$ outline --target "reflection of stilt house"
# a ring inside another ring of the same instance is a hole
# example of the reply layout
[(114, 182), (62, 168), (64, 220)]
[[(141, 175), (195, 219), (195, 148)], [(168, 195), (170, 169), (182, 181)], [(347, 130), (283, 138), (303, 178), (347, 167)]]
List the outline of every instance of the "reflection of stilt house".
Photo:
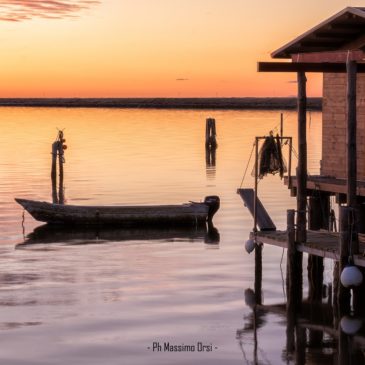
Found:
[[(365, 246), (362, 242), (362, 235), (357, 233), (365, 233), (365, 45), (365, 8), (348, 7), (272, 53), (272, 58), (291, 60), (290, 62), (258, 62), (258, 72), (291, 72), (297, 74), (298, 90), (298, 164), (296, 177), (286, 177), (285, 182), (297, 197), (296, 225), (293, 220), (294, 212), (288, 212), (288, 231), (257, 232), (257, 240), (265, 243), (269, 243), (288, 248), (288, 260), (294, 259), (295, 267), (301, 259), (297, 259), (298, 252), (306, 252), (317, 258), (328, 257), (340, 262), (339, 273), (351, 255), (357, 266), (365, 266)], [(307, 176), (306, 106), (306, 72), (323, 73), (323, 124), (322, 157), (320, 175)], [(330, 232), (324, 232), (319, 229), (329, 229), (329, 196), (336, 196), (340, 209), (340, 225), (341, 235)], [(310, 214), (307, 221), (307, 210)]]

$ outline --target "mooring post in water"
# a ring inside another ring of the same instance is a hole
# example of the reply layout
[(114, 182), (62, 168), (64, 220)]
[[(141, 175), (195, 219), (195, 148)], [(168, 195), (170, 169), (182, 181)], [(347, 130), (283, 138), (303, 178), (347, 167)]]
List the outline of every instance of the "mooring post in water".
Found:
[(207, 118), (206, 121), (206, 131), (205, 144), (207, 148), (215, 148), (217, 147), (216, 134), (216, 128), (215, 119), (213, 118)]
[(333, 298), (332, 302), (333, 308), (333, 327), (336, 331), (338, 329), (340, 318), (340, 316), (338, 304), (338, 298), (340, 282), (340, 275), (339, 262), (335, 260), (333, 270)]
[(295, 222), (295, 210), (287, 210), (287, 240), (288, 244), (287, 255), (287, 275), (286, 280), (287, 292), (286, 315), (287, 313), (286, 344), (286, 350), (288, 354), (293, 353), (295, 346), (295, 316), (296, 312), (295, 297), (294, 285), (293, 281), (295, 276)]
[(54, 204), (58, 204), (57, 184), (57, 161), (58, 145), (58, 141), (54, 141), (52, 145), (52, 153), (51, 151), (52, 157), (51, 175), (52, 191), (52, 201)]
[(59, 204), (64, 204), (64, 172), (63, 165), (65, 161), (64, 158), (64, 150), (65, 146), (64, 143), (65, 141), (63, 131), (59, 131), (58, 142), (58, 147), (59, 167)]
[(280, 137), (283, 137), (283, 113), (281, 113), (280, 116)]
[[(55, 204), (64, 204), (64, 188), (63, 184), (64, 178), (64, 171), (63, 166), (64, 162), (64, 150), (68, 147), (64, 143), (65, 141), (63, 131), (59, 131), (56, 141), (52, 143), (52, 162), (51, 171), (52, 193), (52, 202)], [(59, 169), (59, 187), (57, 192), (57, 157), (58, 155)]]
[(297, 325), (296, 326), (295, 332), (296, 334), (296, 343), (295, 360), (295, 364), (298, 365), (305, 365), (306, 363), (306, 328), (301, 327)]
[[(313, 195), (309, 198), (308, 217), (308, 229), (313, 230), (328, 229), (328, 220), (330, 207), (329, 204), (329, 197), (316, 190)], [(322, 300), (323, 278), (324, 269), (323, 258), (321, 257), (309, 254), (308, 259), (308, 286), (309, 284), (308, 298), (310, 302), (319, 302)]]
[(287, 290), (288, 294), (287, 307), (293, 308), (294, 312), (299, 309), (302, 299), (302, 259), (303, 257), (301, 252), (297, 251), (296, 246), (295, 235), (295, 227), (294, 223), (295, 219), (295, 210), (287, 210), (287, 240), (288, 244), (287, 255)]

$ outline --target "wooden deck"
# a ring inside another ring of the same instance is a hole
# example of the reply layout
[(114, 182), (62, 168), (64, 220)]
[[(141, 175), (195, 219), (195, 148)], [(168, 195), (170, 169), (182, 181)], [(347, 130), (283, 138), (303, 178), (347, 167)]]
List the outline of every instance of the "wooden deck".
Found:
[[(307, 242), (303, 244), (299, 244), (296, 246), (298, 251), (334, 260), (338, 261), (340, 256), (339, 251), (339, 233), (323, 231), (315, 231), (307, 230)], [(287, 231), (259, 231), (257, 234), (257, 238), (260, 242), (273, 245), (284, 248), (288, 248), (287, 241)], [(359, 266), (365, 267), (365, 235), (359, 235), (359, 254), (354, 256), (354, 263)]]

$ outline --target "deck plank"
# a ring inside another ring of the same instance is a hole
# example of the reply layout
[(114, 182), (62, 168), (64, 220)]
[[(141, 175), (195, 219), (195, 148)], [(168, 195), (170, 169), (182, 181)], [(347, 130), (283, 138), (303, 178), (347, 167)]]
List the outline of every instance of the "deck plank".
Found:
[[(298, 251), (322, 257), (338, 261), (340, 256), (339, 247), (339, 233), (323, 231), (315, 231), (307, 230), (307, 242), (296, 246)], [(263, 243), (273, 245), (284, 248), (288, 248), (287, 239), (287, 231), (262, 231), (257, 233), (257, 239)], [(354, 263), (359, 266), (365, 267), (365, 245), (364, 238), (360, 236), (359, 250), (359, 254), (354, 255)]]

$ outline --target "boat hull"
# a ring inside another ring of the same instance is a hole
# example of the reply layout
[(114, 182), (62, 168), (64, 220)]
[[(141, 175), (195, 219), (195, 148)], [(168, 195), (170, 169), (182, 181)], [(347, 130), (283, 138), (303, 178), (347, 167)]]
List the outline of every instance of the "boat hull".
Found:
[(34, 219), (51, 224), (76, 225), (110, 225), (122, 227), (149, 226), (193, 226), (205, 224), (208, 219), (211, 219), (212, 212), (217, 210), (216, 205), (213, 209), (211, 204), (207, 203), (191, 203), (179, 205), (139, 206), (87, 206), (65, 205), (22, 199), (15, 199)]

